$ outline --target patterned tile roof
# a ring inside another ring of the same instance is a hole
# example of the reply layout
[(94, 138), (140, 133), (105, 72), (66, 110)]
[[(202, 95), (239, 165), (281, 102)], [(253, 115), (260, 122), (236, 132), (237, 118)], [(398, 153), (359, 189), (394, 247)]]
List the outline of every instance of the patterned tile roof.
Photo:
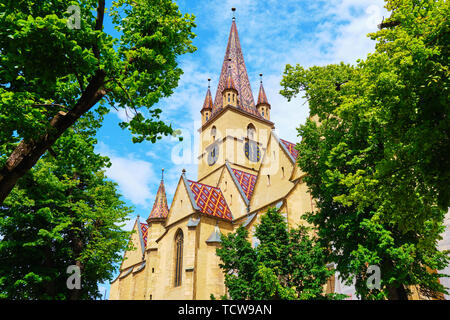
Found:
[(257, 176), (249, 173), (235, 169), (232, 169), (232, 170), (238, 181), (248, 200), (250, 200), (255, 186)]
[(262, 82), (261, 81), (260, 88), (258, 98), (257, 105), (262, 104), (266, 104), (270, 106), (266, 95), (264, 89)]
[(229, 66), (225, 83), (224, 88), (225, 89), (233, 89), (237, 91), (235, 84), (233, 80), (233, 76), (231, 70), (231, 66)]
[(206, 109), (212, 110), (213, 105), (212, 96), (209, 88), (208, 88), (206, 96), (204, 102), (202, 110), (208, 110)]
[(263, 119), (262, 117), (256, 109), (250, 83), (248, 77), (240, 42), (235, 21), (233, 21), (231, 27), (227, 46), (218, 85), (215, 97), (213, 109), (213, 115), (219, 112), (223, 107), (222, 92), (225, 87), (226, 83), (229, 66), (231, 66), (231, 72), (234, 83), (238, 92), (238, 108), (259, 117)]
[(296, 144), (289, 142), (280, 138), (279, 140), (281, 141), (292, 156), (294, 159), (295, 160), (297, 159), (299, 151), (295, 149)]
[(143, 239), (144, 243), (145, 248), (147, 244), (148, 230), (148, 225), (144, 223), (140, 223), (140, 226)]
[(187, 180), (194, 197), (195, 202), (200, 209), (200, 211), (208, 215), (225, 219), (232, 220), (233, 218), (231, 211), (228, 206), (220, 189), (218, 188), (207, 185), (189, 180)]
[(164, 184), (163, 180), (161, 180), (157, 193), (153, 207), (148, 219), (157, 219), (166, 218), (168, 214), (169, 211), (167, 201)]

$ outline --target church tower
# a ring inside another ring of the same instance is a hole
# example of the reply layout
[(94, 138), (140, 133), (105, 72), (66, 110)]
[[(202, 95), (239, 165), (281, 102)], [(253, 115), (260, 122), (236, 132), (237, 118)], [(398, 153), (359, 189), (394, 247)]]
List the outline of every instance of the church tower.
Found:
[(202, 118), (202, 125), (200, 129), (200, 142), (198, 174), (199, 181), (204, 181), (214, 180), (215, 175), (227, 162), (232, 168), (255, 174), (258, 170), (267, 144), (267, 140), (274, 126), (270, 119), (269, 111), (270, 106), (261, 83), (260, 95), (263, 91), (263, 99), (258, 99), (258, 105), (255, 104), (240, 43), (235, 18), (233, 17), (227, 45), (214, 101), (212, 101), (209, 86), (201, 112)]
[(262, 81), (262, 74), (260, 74), (261, 79), (259, 92), (258, 99), (256, 106), (258, 111), (264, 119), (270, 120), (270, 111), (271, 107), (269, 103), (268, 102), (264, 89)]

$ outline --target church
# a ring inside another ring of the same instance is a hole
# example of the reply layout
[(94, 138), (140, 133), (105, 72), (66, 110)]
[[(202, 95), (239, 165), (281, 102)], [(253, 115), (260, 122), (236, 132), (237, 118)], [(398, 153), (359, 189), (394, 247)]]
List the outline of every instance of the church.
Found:
[[(235, 19), (233, 18), (217, 89), (213, 98), (209, 85), (201, 110), (201, 126), (198, 131), (200, 136), (197, 181), (193, 181), (185, 170), (181, 173), (172, 203), (168, 205), (163, 178), (161, 179), (152, 210), (145, 222), (136, 219), (131, 239), (134, 249), (125, 252), (118, 277), (111, 283), (109, 300), (160, 300), (164, 299), (209, 300), (212, 293), (216, 298), (226, 294), (223, 275), (216, 252), (221, 242), (220, 235), (233, 232), (241, 225), (247, 228), (253, 246), (258, 245), (258, 240), (253, 235), (261, 215), (270, 207), (275, 207), (285, 216), (290, 227), (307, 223), (300, 218), (303, 214), (314, 210), (314, 202), (303, 179), (304, 174), (296, 164), (297, 152), (294, 143), (285, 140), (274, 132), (275, 125), (270, 118), (272, 107), (265, 93), (262, 81), (255, 101), (248, 77)], [(338, 278), (333, 276), (326, 285), (324, 291), (347, 293), (350, 298), (354, 298), (354, 288), (348, 286), (345, 291)]]
[(271, 106), (261, 81), (256, 103), (251, 88), (241, 47), (235, 19), (233, 18), (222, 68), (214, 100), (209, 86), (201, 109), (200, 144), (197, 181), (190, 180), (188, 172), (182, 172), (170, 207), (166, 198), (164, 180), (161, 179), (153, 207), (146, 221), (136, 220), (131, 240), (136, 249), (125, 252), (119, 275), (111, 284), (110, 299), (210, 299), (211, 294), (217, 297), (226, 294), (223, 275), (215, 252), (220, 243), (220, 235), (232, 232), (243, 224), (249, 231), (254, 246), (258, 240), (252, 236), (260, 216), (270, 207), (278, 207), (285, 216), (290, 226), (301, 224), (301, 214), (314, 209), (314, 203), (302, 178), (303, 174), (296, 164), (297, 151), (294, 143), (285, 140), (275, 134), (275, 124), (270, 120)]

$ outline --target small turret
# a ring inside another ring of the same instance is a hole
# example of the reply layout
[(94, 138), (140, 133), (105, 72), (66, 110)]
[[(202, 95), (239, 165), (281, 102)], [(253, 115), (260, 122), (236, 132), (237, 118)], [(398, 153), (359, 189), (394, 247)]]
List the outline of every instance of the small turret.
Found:
[(229, 60), (229, 64), (226, 79), (222, 93), (223, 99), (223, 106), (225, 106), (230, 105), (236, 107), (238, 104), (238, 92), (236, 88), (235, 84), (233, 80), (231, 68), (231, 59), (227, 59)]
[(268, 102), (264, 89), (262, 81), (262, 74), (260, 74), (260, 79), (261, 77), (260, 83), (260, 87), (257, 104), (256, 107), (258, 111), (262, 117), (268, 120), (270, 120), (270, 111), (271, 107), (269, 103)]
[(167, 200), (165, 190), (163, 177), (164, 169), (162, 169), (161, 181), (159, 186), (153, 207), (147, 220), (147, 221), (150, 225), (153, 221), (154, 222), (162, 221), (166, 219), (169, 211), (167, 203)]
[(208, 79), (208, 88), (204, 102), (203, 107), (201, 110), (202, 120), (202, 125), (206, 123), (211, 117), (213, 105), (212, 96), (210, 90), (210, 80), (212, 79)]

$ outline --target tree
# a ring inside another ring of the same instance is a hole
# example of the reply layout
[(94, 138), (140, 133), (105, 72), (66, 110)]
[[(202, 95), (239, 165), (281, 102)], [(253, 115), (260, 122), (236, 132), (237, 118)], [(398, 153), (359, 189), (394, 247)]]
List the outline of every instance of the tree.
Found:
[(335, 272), (327, 268), (326, 263), (324, 249), (317, 244), (314, 238), (308, 235), (309, 229), (303, 226), (289, 230), (284, 217), (274, 208), (270, 208), (261, 218), (261, 222), (256, 228), (255, 235), (260, 242), (255, 249), (247, 239), (249, 233), (244, 226), (240, 226), (235, 232), (222, 237), (221, 247), (215, 250), (221, 261), (219, 265), (225, 274), (225, 284), (232, 299), (250, 299), (254, 300), (269, 299), (287, 299), (292, 300), (336, 298), (341, 296), (332, 294), (327, 295), (322, 292), (327, 279)]
[[(337, 269), (345, 280), (356, 279), (356, 291), (363, 299), (407, 299), (408, 287), (417, 285), (426, 295), (433, 296), (445, 290), (438, 280), (442, 275), (430, 271), (444, 269), (448, 262), (448, 253), (438, 251), (437, 244), (444, 229), (443, 219), (449, 205), (450, 161), (447, 154), (450, 148), (448, 55), (449, 51), (449, 3), (444, 1), (388, 0), (385, 5), (392, 15), (379, 26), (381, 30), (369, 36), (377, 42), (375, 51), (355, 66), (342, 64), (305, 69), (299, 65), (293, 67), (287, 64), (282, 82), (284, 89), (280, 92), (290, 100), (303, 90), (310, 106), (310, 119), (298, 129), (302, 140), (297, 146), (299, 151), (298, 164), (307, 175), (305, 180), (317, 202), (318, 211), (307, 215), (307, 220), (316, 226), (321, 244), (331, 249), (329, 260), (337, 263)], [(378, 265), (381, 270), (381, 289), (368, 289), (366, 271), (369, 265)]]
[[(51, 154), (48, 153), (37, 162), (36, 166), (21, 179), (0, 208), (0, 235), (4, 237), (0, 242), (0, 298), (13, 299), (94, 299), (99, 297), (98, 283), (111, 279), (122, 257), (119, 253), (127, 248), (129, 233), (122, 230), (124, 224), (130, 209), (124, 205), (116, 191), (116, 184), (107, 180), (102, 168), (109, 165), (109, 159), (94, 153), (94, 135), (102, 120), (89, 112), (83, 116), (73, 128), (69, 128), (53, 145)], [(71, 274), (66, 271), (71, 264), (79, 267), (81, 278), (81, 288), (67, 288), (67, 281)]]
[(190, 31), (195, 26), (192, 15), (180, 13), (176, 4), (169, 0), (115, 0), (110, 10), (113, 25), (122, 33), (119, 40), (103, 31), (105, 15), (105, 0), (63, 0), (59, 1), (43, 0), (39, 1), (27, 0), (19, 2), (8, 0), (0, 4), (0, 138), (0, 203), (1, 205), (18, 180), (35, 165), (38, 160), (68, 128), (72, 126), (98, 103), (102, 113), (106, 110), (105, 104), (115, 108), (125, 108), (135, 115), (127, 122), (121, 122), (120, 127), (129, 129), (133, 135), (133, 142), (155, 141), (165, 135), (174, 133), (172, 127), (159, 120), (161, 109), (151, 107), (161, 99), (171, 95), (182, 73), (177, 62), (177, 56), (196, 50), (191, 41), (195, 35)]

